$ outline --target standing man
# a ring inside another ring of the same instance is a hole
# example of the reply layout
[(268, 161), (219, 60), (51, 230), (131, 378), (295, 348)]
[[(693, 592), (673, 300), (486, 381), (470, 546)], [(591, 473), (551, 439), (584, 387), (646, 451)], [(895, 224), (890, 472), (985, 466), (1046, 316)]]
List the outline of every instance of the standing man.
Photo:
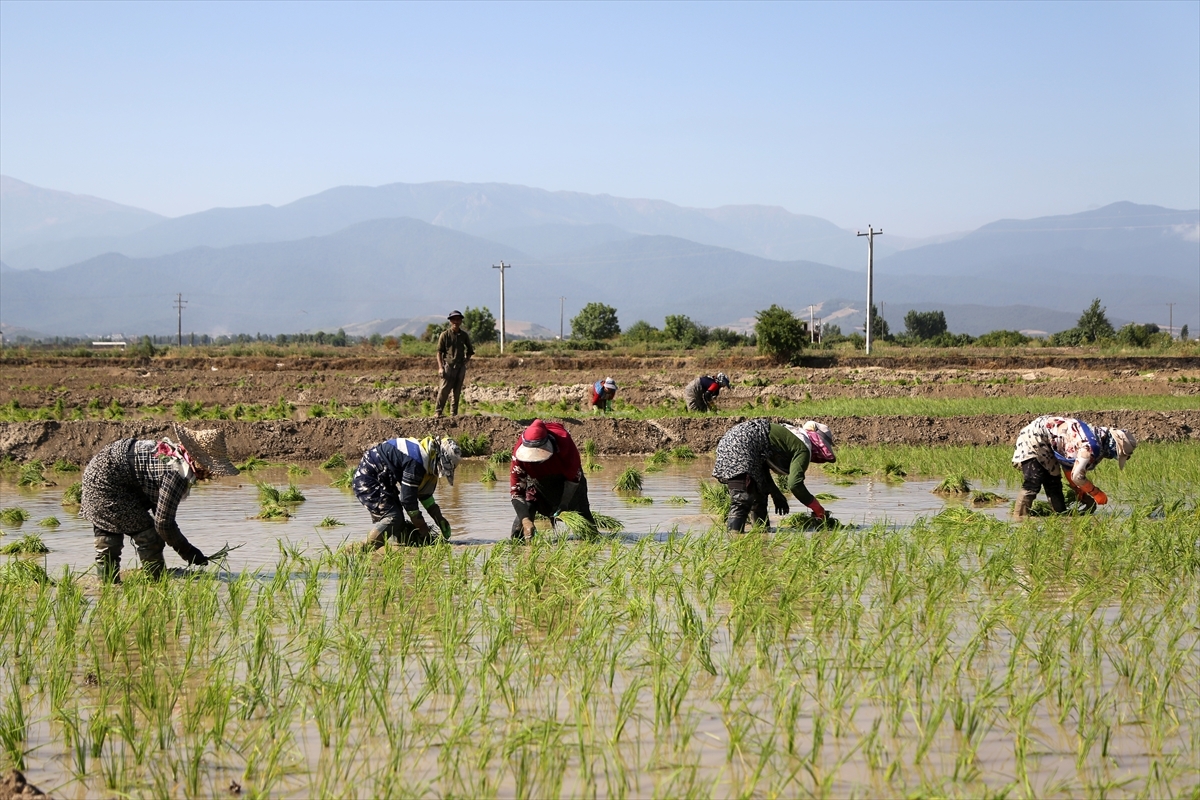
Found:
[(463, 313), (454, 309), (448, 316), (450, 327), (441, 334), (438, 340), (437, 363), (442, 382), (437, 401), (436, 416), (441, 418), (448, 398), (453, 391), (452, 415), (457, 417), (461, 393), (465, 380), (467, 364), (475, 352), (469, 334), (462, 329)]

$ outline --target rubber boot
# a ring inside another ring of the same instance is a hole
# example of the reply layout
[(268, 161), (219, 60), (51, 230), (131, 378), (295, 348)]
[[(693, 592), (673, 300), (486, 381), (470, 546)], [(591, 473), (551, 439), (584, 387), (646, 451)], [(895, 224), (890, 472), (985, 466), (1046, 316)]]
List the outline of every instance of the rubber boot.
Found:
[(392, 528), (396, 518), (395, 516), (387, 516), (373, 520), (375, 523), (370, 530), (366, 542), (368, 549), (378, 550), (385, 546), (389, 534), (392, 533)]
[(97, 532), (94, 538), (96, 553), (95, 561), (99, 578), (105, 583), (121, 583), (119, 574), (123, 545), (123, 535)]
[(1013, 515), (1014, 519), (1022, 520), (1027, 518), (1033, 503), (1038, 493), (1033, 491), (1022, 489), (1018, 495), (1013, 511)]

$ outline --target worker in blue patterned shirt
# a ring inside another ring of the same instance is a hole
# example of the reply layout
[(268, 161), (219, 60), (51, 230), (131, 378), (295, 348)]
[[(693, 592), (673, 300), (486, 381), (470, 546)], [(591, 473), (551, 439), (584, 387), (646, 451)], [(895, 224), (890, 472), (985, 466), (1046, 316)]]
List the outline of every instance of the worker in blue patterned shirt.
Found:
[(389, 535), (402, 544), (425, 545), (434, 542), (433, 534), (420, 509), (423, 505), (437, 524), (444, 541), (450, 538), (451, 528), (433, 496), (440, 475), (453, 485), (455, 470), (462, 457), (460, 447), (452, 439), (427, 437), (423, 439), (398, 438), (385, 441), (367, 450), (364, 454), (352, 480), (352, 487), (356, 497), (369, 511), (373, 524), (366, 543), (376, 549), (383, 547)]

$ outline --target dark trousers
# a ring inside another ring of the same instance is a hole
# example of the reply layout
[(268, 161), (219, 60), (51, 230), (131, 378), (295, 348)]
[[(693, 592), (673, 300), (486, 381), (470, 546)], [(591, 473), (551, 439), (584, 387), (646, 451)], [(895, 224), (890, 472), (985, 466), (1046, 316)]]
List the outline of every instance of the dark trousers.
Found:
[(373, 524), (367, 539), (368, 543), (381, 548), (389, 537), (393, 539), (402, 546), (423, 546), (433, 544), (434, 540), (434, 530), (432, 526), (427, 533), (423, 534), (413, 525), (402, 508), (397, 507), (394, 511), (383, 513), (370, 512)]
[(447, 366), (442, 376), (442, 380), (437, 402), (436, 410), (438, 415), (442, 414), (448, 398), (453, 394), (452, 415), (458, 415), (460, 398), (465, 380), (466, 370), (466, 365), (459, 366)]
[(1055, 512), (1060, 513), (1066, 510), (1061, 476), (1053, 475), (1035, 458), (1024, 461), (1019, 465), (1023, 478), (1022, 488), (1036, 495), (1038, 491), (1044, 488), (1048, 501)]
[(744, 474), (720, 481), (730, 490), (731, 504), (727, 519), (727, 531), (742, 533), (748, 518), (751, 525), (768, 521), (767, 496), (752, 478)]
[[(125, 535), (106, 531), (94, 527), (94, 542), (96, 553), (97, 570), (102, 580), (110, 582), (116, 580), (119, 573)], [(163, 574), (165, 567), (164, 555), (165, 543), (153, 527), (134, 534), (128, 534), (133, 541), (144, 570), (150, 577), (157, 578)]]
[[(527, 512), (529, 519), (535, 519), (537, 514), (552, 518), (561, 501), (565, 480), (564, 476), (550, 476), (539, 481), (537, 499), (532, 505), (523, 500), (514, 500), (513, 505), (517, 512), (511, 530), (512, 538), (519, 539), (523, 537), (522, 522)], [(594, 522), (588, 497), (586, 476), (583, 476), (575, 492), (567, 509), (581, 514), (590, 522)]]

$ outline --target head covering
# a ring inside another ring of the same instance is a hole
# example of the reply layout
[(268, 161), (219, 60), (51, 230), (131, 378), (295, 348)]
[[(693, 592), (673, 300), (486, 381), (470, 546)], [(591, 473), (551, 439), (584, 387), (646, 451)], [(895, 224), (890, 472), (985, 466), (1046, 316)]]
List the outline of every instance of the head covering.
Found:
[(812, 462), (817, 463), (836, 463), (836, 455), (833, 448), (834, 443), (832, 434), (827, 425), (811, 420), (802, 423), (800, 427), (808, 436), (812, 448)]
[(450, 438), (442, 438), (437, 449), (436, 456), (430, 459), (434, 462), (436, 472), (440, 475), (445, 477), (448, 483), (453, 487), (455, 471), (462, 458), (462, 452), (458, 444)]
[(226, 447), (224, 431), (214, 429), (194, 431), (175, 423), (174, 428), (181, 444), (193, 460), (215, 477), (238, 475), (239, 471), (229, 458)]
[(730, 382), (727, 376), (723, 372), (719, 372), (715, 377), (715, 381), (724, 388), (730, 388)]
[(448, 320), (452, 320), (456, 318), (462, 319), (463, 315), (462, 312), (456, 309), (451, 311), (447, 318)]
[(613, 378), (609, 377), (605, 377), (602, 382), (602, 384), (606, 389), (615, 390), (618, 388), (616, 383)]
[(536, 418), (525, 430), (521, 435), (520, 444), (514, 454), (515, 460), (532, 463), (543, 462), (554, 455), (554, 441), (542, 420)]
[(1105, 457), (1117, 459), (1119, 468), (1123, 470), (1126, 462), (1136, 448), (1137, 440), (1131, 433), (1122, 429), (1110, 429), (1106, 432), (1110, 435), (1106, 439), (1111, 438), (1113, 447), (1113, 454), (1108, 453), (1106, 448)]

